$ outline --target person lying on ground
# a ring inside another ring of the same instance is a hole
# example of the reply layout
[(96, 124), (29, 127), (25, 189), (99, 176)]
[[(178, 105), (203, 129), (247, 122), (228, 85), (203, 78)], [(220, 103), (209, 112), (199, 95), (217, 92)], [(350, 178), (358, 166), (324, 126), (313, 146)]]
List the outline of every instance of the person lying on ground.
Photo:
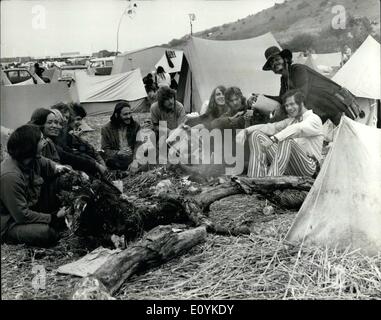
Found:
[(44, 185), (47, 181), (55, 178), (58, 174), (69, 171), (69, 168), (58, 164), (39, 155), (43, 144), (42, 134), (38, 126), (27, 124), (16, 129), (9, 138), (7, 146), (10, 157), (4, 160), (1, 164), (0, 184), (1, 182), (0, 196), (1, 242), (13, 244), (25, 244), (33, 246), (37, 246), (46, 247), (54, 245), (58, 239), (58, 234), (57, 230), (64, 224), (63, 219), (67, 212), (64, 207), (53, 213), (47, 205), (50, 203), (41, 203), (41, 191)]
[(94, 160), (75, 154), (67, 147), (65, 149), (56, 142), (57, 139), (60, 135), (63, 125), (63, 117), (57, 109), (50, 109), (39, 108), (34, 111), (31, 117), (30, 123), (39, 126), (43, 134), (44, 140), (44, 145), (42, 149), (42, 155), (47, 158), (59, 163), (72, 166), (71, 167), (75, 170), (83, 171), (89, 175), (93, 175), (97, 173), (104, 174), (107, 168), (105, 167)]
[(288, 118), (278, 122), (256, 125), (247, 128), (238, 133), (236, 137), (237, 143), (243, 144), (248, 137), (250, 149), (250, 160), (248, 170), (248, 177), (280, 176), (286, 173), (299, 176), (314, 176), (319, 166), (319, 162), (322, 157), (323, 138), (324, 139), (322, 122), (319, 116), (315, 114), (312, 110), (308, 110), (305, 105), (305, 95), (299, 90), (292, 90), (285, 93), (282, 98), (284, 111), (288, 114)]
[[(289, 90), (298, 89), (302, 92), (306, 98), (305, 103), (306, 107), (313, 110), (321, 119), (323, 123), (329, 118), (335, 125), (339, 124), (342, 113), (353, 119), (358, 116), (360, 111), (358, 106), (355, 101), (355, 97), (347, 90), (343, 88), (331, 80), (305, 65), (292, 63), (292, 52), (287, 49), (281, 50), (274, 46), (269, 48), (265, 52), (265, 57), (267, 61), (263, 67), (264, 71), (272, 71), (276, 74), (281, 75), (281, 86), (279, 96), (266, 96), (281, 103), (281, 98), (284, 93)], [(283, 107), (276, 111), (272, 122), (279, 121), (284, 119), (288, 116), (283, 112)]]
[(127, 170), (129, 168), (137, 168), (138, 164), (135, 158), (136, 150), (139, 145), (136, 138), (137, 134), (140, 129), (140, 125), (133, 119), (132, 114), (131, 107), (128, 102), (124, 101), (125, 102), (118, 102), (115, 106), (113, 114), (112, 114), (108, 123), (101, 128), (101, 147), (106, 155), (104, 155), (107, 167), (111, 169)]

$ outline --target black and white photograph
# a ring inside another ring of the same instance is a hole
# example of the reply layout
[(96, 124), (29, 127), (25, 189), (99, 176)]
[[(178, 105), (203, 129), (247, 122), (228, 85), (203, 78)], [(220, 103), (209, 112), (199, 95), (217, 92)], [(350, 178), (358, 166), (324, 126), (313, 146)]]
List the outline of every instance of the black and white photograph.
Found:
[(54, 0), (3, 0), (1, 4), (1, 133), (0, 156), (1, 300), (123, 300), (127, 305), (134, 301), (140, 319), (201, 319), (241, 316), (244, 307), (251, 312), (258, 301), (323, 300), (381, 300), (381, 135), (380, 0)]

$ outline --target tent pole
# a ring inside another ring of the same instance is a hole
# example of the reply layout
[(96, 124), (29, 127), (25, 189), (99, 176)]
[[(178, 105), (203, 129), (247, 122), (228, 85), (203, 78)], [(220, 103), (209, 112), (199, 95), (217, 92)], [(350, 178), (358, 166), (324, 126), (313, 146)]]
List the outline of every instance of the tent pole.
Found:
[(190, 113), (192, 113), (193, 109), (193, 101), (192, 97), (193, 93), (193, 88), (192, 81), (193, 83), (192, 79), (193, 81), (192, 77), (192, 73), (190, 70), (190, 92), (191, 90), (190, 95)]

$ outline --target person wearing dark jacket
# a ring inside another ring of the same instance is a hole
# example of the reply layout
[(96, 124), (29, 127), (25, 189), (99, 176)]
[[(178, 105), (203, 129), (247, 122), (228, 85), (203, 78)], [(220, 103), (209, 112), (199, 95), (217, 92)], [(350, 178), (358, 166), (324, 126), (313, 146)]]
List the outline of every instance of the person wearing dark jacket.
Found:
[(140, 125), (133, 119), (132, 114), (131, 107), (127, 101), (117, 102), (115, 106), (114, 111), (110, 118), (110, 120), (101, 130), (101, 147), (105, 154), (106, 165), (111, 169), (127, 170), (130, 166), (137, 167), (137, 162), (133, 160), (139, 143), (136, 140), (137, 134), (140, 129)]
[(8, 141), (7, 147), (10, 157), (6, 159), (1, 163), (0, 180), (1, 185), (0, 192), (0, 200), (1, 242), (16, 244), (21, 243), (34, 246), (48, 247), (55, 244), (58, 239), (58, 235), (57, 230), (62, 223), (63, 218), (66, 214), (66, 209), (62, 208), (56, 212), (51, 212), (40, 203), (40, 195), (42, 187), (48, 180), (53, 179), (57, 174), (69, 170), (69, 168), (59, 165), (50, 160), (40, 156), (40, 151), (42, 147), (42, 135), (40, 129), (34, 125), (27, 124), (16, 129), (11, 135)]
[[(355, 98), (350, 92), (324, 76), (307, 66), (300, 64), (292, 64), (292, 52), (287, 49), (281, 50), (274, 46), (269, 48), (265, 52), (266, 62), (262, 69), (265, 71), (272, 71), (277, 74), (281, 74), (281, 86), (279, 96), (266, 96), (276, 100), (281, 104), (281, 98), (288, 90), (298, 89), (303, 93), (306, 98), (306, 107), (313, 110), (321, 118), (323, 123), (329, 118), (335, 125), (339, 124), (342, 113), (354, 120), (359, 115), (359, 108), (355, 102)], [(272, 121), (279, 121), (288, 117), (280, 108), (276, 113)]]
[(70, 130), (66, 136), (67, 140), (66, 141), (67, 148), (73, 153), (80, 156), (94, 160), (101, 165), (105, 167), (105, 162), (99, 153), (95, 149), (91, 144), (86, 141), (80, 136), (82, 133), (81, 129), (81, 125), (83, 120), (87, 115), (87, 113), (83, 107), (79, 103), (75, 103), (71, 105), (72, 116), (68, 125), (69, 130)]
[(69, 165), (74, 169), (86, 172), (88, 174), (93, 175), (99, 172), (102, 174), (105, 172), (106, 168), (94, 160), (75, 154), (66, 148), (65, 149), (56, 142), (57, 137), (59, 136), (62, 129), (62, 122), (63, 122), (61, 113), (56, 109), (49, 110), (42, 108), (34, 110), (29, 123), (37, 125), (40, 127), (44, 137), (45, 144), (42, 151), (43, 156), (62, 164)]

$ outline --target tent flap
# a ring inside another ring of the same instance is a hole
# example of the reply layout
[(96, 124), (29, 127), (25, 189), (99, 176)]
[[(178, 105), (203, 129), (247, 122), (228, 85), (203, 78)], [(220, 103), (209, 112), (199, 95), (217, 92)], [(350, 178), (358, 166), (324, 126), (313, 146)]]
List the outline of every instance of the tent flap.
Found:
[[(279, 76), (271, 72), (262, 71), (262, 67), (266, 61), (264, 54), (265, 50), (271, 46), (280, 46), (270, 32), (266, 34), (255, 38), (242, 40), (224, 41), (209, 40), (192, 37), (184, 49), (184, 54), (188, 62), (192, 75), (192, 89), (193, 111), (199, 111), (203, 102), (208, 99), (213, 89), (219, 85), (223, 85), (227, 87), (236, 86), (240, 88), (245, 96), (249, 96), (252, 93), (261, 93), (271, 95), (275, 95), (279, 94), (280, 83)], [(187, 110), (190, 110), (190, 100), (184, 100), (184, 105)], [(180, 77), (180, 81), (187, 79), (182, 70)], [(184, 97), (190, 96), (190, 93), (184, 93)], [(200, 100), (193, 98), (199, 96)], [(190, 90), (190, 85), (186, 87)]]

